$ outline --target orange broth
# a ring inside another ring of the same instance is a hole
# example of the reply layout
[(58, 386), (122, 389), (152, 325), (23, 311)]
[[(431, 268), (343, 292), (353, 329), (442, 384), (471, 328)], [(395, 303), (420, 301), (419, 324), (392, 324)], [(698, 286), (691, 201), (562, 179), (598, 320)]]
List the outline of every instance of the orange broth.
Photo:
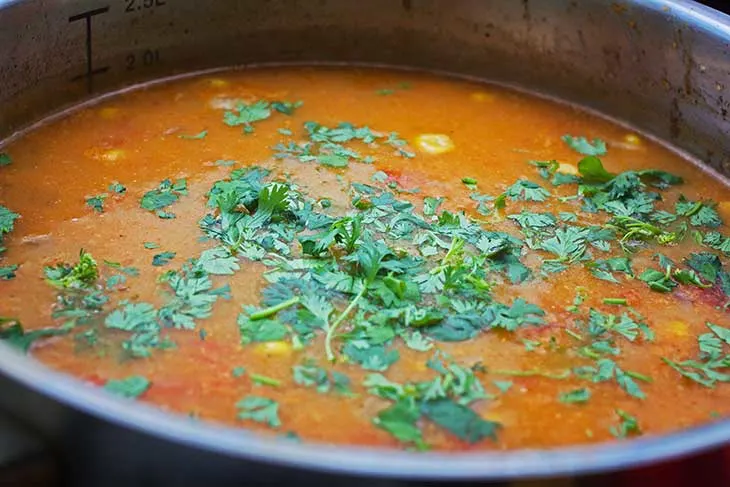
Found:
[[(537, 212), (573, 212), (581, 224), (606, 222), (611, 215), (585, 213), (574, 201), (557, 198), (576, 194), (576, 185), (551, 186), (528, 161), (555, 161), (575, 165), (583, 157), (560, 140), (566, 133), (605, 140), (609, 149), (602, 162), (611, 173), (656, 168), (681, 176), (686, 182), (662, 191), (657, 207), (671, 211), (680, 193), (690, 200), (730, 200), (727, 186), (677, 154), (628, 129), (576, 108), (495, 86), (408, 72), (351, 68), (274, 68), (207, 75), (148, 87), (113, 97), (37, 128), (5, 147), (13, 163), (0, 169), (0, 203), (21, 215), (6, 238), (1, 265), (20, 264), (16, 278), (0, 282), (0, 316), (14, 317), (29, 331), (62, 324), (51, 317), (59, 290), (44, 282), (44, 266), (76, 261), (81, 247), (96, 258), (103, 278), (115, 271), (101, 262), (105, 259), (138, 268), (139, 277), (128, 276), (121, 290), (110, 293), (106, 314), (122, 300), (149, 302), (159, 308), (167, 301), (158, 277), (217, 244), (200, 239), (199, 221), (206, 213), (206, 195), (215, 182), (228, 178), (232, 169), (255, 165), (271, 169), (273, 180), (290, 180), (313, 199), (330, 198), (333, 216), (350, 210), (349, 182), (372, 184), (371, 176), (380, 170), (401, 188), (421, 190), (395, 196), (413, 202), (419, 214), (426, 196), (446, 198), (440, 210), (463, 211), (487, 228), (525, 238), (516, 223), (505, 217), (525, 209)], [(523, 261), (533, 272), (533, 278), (519, 285), (489, 272), (493, 298), (509, 304), (518, 296), (544, 310), (543, 324), (510, 331), (488, 328), (469, 341), (434, 342), (430, 351), (411, 350), (396, 336), (391, 346), (398, 350), (401, 358), (381, 374), (398, 383), (430, 380), (437, 374), (425, 364), (438, 348), (464, 367), (480, 363), (474, 374), (491, 397), (469, 404), (482, 418), (502, 424), (495, 439), (467, 443), (422, 417), (417, 423), (429, 448), (447, 450), (542, 448), (612, 440), (611, 427), (620, 424), (619, 409), (637, 418), (642, 434), (658, 434), (698, 425), (730, 413), (730, 386), (719, 384), (710, 389), (682, 377), (661, 359), (685, 360), (697, 356), (697, 336), (708, 332), (705, 322), (729, 325), (719, 289), (680, 285), (669, 293), (654, 292), (637, 277), (646, 267), (657, 267), (652, 255), (657, 251), (678, 262), (690, 252), (709, 251), (688, 236), (677, 245), (649, 245), (631, 255), (635, 278), (618, 274), (621, 285), (597, 279), (582, 262), (572, 263), (563, 272), (540, 274), (540, 261), (547, 253), (525, 249)], [(79, 347), (76, 328), (70, 334), (37, 340), (29, 353), (51, 367), (97, 385), (135, 375), (146, 377), (151, 385), (139, 398), (174, 412), (263, 432), (295, 432), (303, 441), (405, 447), (372, 419), (392, 402), (369, 392), (362, 382), (373, 372), (348, 361), (341, 350), (344, 338), (335, 336), (336, 363), (325, 360), (323, 332), (301, 349), (272, 350), (262, 343), (243, 343), (236, 320), (244, 305), (259, 306), (265, 265), (240, 258), (237, 273), (211, 277), (216, 287), (229, 283), (232, 299), (216, 301), (211, 317), (196, 321), (195, 330), (163, 329), (176, 346), (170, 350), (154, 350), (148, 358), (121, 358), (114, 348), (124, 337), (108, 331), (103, 346)], [(637, 380), (646, 398), (631, 397), (615, 381), (595, 382), (577, 377), (551, 378), (543, 376), (594, 363), (577, 351), (582, 343), (568, 333), (576, 319), (586, 319), (589, 308), (621, 316), (630, 306), (654, 332), (655, 340), (613, 338), (622, 353), (612, 358), (621, 368), (647, 376), (652, 382)], [(376, 158), (373, 164), (351, 161), (346, 169), (273, 158), (272, 146), (287, 140), (307, 140), (301, 126), (308, 120), (332, 127), (343, 121), (386, 133), (396, 131), (416, 157), (400, 157), (383, 144), (371, 149), (360, 143), (351, 146)], [(291, 116), (274, 112), (247, 134), (222, 122), (224, 106), (231, 100), (302, 100)], [(476, 212), (471, 192), (497, 196), (521, 177), (536, 182), (552, 194), (544, 203), (507, 200), (506, 208), (486, 217)], [(322, 393), (294, 382), (292, 368), (308, 358), (327, 370), (339, 371), (350, 378), (352, 394)], [(188, 192), (166, 209), (177, 216), (166, 220), (140, 207), (141, 197), (165, 179), (187, 178)], [(249, 394), (277, 401), (281, 427), (237, 418), (237, 402)], [(419, 146), (419, 134), (447, 134), (454, 150), (431, 155)], [(563, 403), (558, 396), (582, 388), (590, 390), (590, 399), (582, 403)], [(84, 198), (107, 192), (103, 214), (90, 209)], [(151, 266), (152, 256), (167, 250), (177, 254), (167, 265)], [(615, 240), (607, 254), (591, 248), (593, 258), (624, 255)], [(250, 374), (260, 374), (281, 383), (277, 386), (256, 383)], [(124, 185), (127, 193), (115, 195), (106, 188), (115, 180)], [(585, 288), (585, 301), (571, 311), (578, 288)], [(604, 304), (603, 298), (626, 299), (626, 306)], [(495, 381), (512, 381), (511, 387), (502, 393)], [(461, 183), (463, 177), (475, 178), (476, 190)], [(346, 333), (354, 313), (344, 319), (341, 331)], [(160, 249), (145, 249), (143, 242), (156, 242)], [(218, 160), (236, 161), (233, 166), (215, 165)], [(204, 138), (180, 138), (205, 132)]]

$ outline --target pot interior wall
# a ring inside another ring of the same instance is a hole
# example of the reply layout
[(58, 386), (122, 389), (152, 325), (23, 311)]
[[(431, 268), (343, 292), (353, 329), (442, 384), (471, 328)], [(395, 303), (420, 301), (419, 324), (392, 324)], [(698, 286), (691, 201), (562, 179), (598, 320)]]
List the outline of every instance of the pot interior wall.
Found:
[(730, 172), (727, 111), (730, 107), (730, 63), (726, 63), (730, 38), (730, 18), (690, 2), (633, 1), (618, 3), (596, 0), (369, 0), (272, 0), (268, 1), (94, 0), (0, 2), (0, 137), (9, 136), (35, 120), (85, 99), (136, 83), (193, 70), (268, 62), (357, 62), (390, 64), (440, 70), (506, 83), (571, 101), (624, 121), (683, 150), (723, 173)]

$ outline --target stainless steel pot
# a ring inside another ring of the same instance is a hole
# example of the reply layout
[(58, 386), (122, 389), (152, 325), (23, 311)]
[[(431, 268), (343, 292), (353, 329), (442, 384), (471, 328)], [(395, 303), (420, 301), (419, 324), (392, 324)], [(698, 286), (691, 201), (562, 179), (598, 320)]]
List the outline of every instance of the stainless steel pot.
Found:
[[(611, 116), (668, 143), (703, 162), (700, 166), (730, 174), (730, 144), (728, 114), (730, 107), (730, 18), (686, 0), (638, 0), (613, 3), (599, 0), (268, 0), (192, 1), (178, 0), (0, 0), (0, 137), (15, 137), (33, 122), (82, 101), (138, 83), (197, 70), (263, 63), (355, 62), (408, 66), (491, 80), (567, 100)], [(241, 431), (173, 416), (153, 408), (116, 399), (21, 356), (0, 343), (0, 405), (48, 436), (63, 452), (69, 476), (84, 485), (142, 485), (142, 481), (162, 480), (166, 485), (202, 483), (219, 486), (265, 474), (270, 481), (298, 466), (299, 482), (315, 479), (308, 472), (335, 472), (342, 475), (418, 479), (508, 479), (580, 474), (628, 468), (717, 447), (730, 441), (730, 420), (670, 435), (596, 446), (550, 450), (455, 454), (417, 453), (293, 443), (266, 439)]]

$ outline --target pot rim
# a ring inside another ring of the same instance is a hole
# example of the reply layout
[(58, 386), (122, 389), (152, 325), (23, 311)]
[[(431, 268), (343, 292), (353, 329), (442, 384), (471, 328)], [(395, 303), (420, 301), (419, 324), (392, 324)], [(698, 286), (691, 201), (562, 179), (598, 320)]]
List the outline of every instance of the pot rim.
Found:
[[(669, 460), (721, 446), (730, 443), (730, 418), (667, 434), (643, 437), (626, 441), (555, 448), (547, 450), (520, 450), (447, 453), (443, 452), (410, 452), (392, 449), (315, 443), (298, 444), (289, 440), (264, 436), (247, 430), (204, 421), (192, 421), (185, 416), (164, 411), (152, 405), (118, 398), (72, 376), (56, 371), (0, 341), (0, 373), (33, 390), (66, 405), (113, 424), (191, 447), (233, 457), (314, 470), (379, 477), (418, 479), (499, 479), (549, 477), (595, 473), (637, 467), (661, 460)], [(708, 30), (730, 42), (730, 16), (690, 0), (634, 0), (634, 4), (656, 10), (669, 8), (679, 20), (695, 27)], [(21, 0), (0, 0), (1, 10)]]

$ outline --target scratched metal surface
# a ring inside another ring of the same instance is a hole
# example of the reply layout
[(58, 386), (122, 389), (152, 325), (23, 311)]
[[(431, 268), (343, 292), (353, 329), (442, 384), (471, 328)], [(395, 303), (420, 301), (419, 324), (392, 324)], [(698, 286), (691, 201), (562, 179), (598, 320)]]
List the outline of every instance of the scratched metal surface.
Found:
[[(86, 99), (132, 84), (192, 70), (265, 62), (337, 61), (394, 64), (441, 70), (503, 82), (578, 103), (624, 121), (675, 146), (725, 172), (730, 172), (728, 122), (730, 18), (686, 1), (635, 0), (617, 3), (595, 0), (318, 0), (187, 1), (183, 0), (27, 0), (19, 2), (0, 1), (0, 138), (10, 136), (39, 118)], [(142, 404), (127, 404), (26, 359), (0, 343), (0, 404), (53, 439), (83, 485), (109, 485), (110, 474), (123, 485), (137, 485), (154, 478), (176, 485), (206, 480), (212, 485), (234, 485), (262, 468), (270, 478), (289, 470), (276, 467), (282, 465), (381, 477), (487, 479), (542, 477), (613, 470), (684, 455), (726, 443), (730, 437), (730, 422), (722, 422), (660, 438), (648, 438), (620, 444), (556, 450), (460, 455), (427, 454), (283, 443), (204, 423), (196, 424)]]

